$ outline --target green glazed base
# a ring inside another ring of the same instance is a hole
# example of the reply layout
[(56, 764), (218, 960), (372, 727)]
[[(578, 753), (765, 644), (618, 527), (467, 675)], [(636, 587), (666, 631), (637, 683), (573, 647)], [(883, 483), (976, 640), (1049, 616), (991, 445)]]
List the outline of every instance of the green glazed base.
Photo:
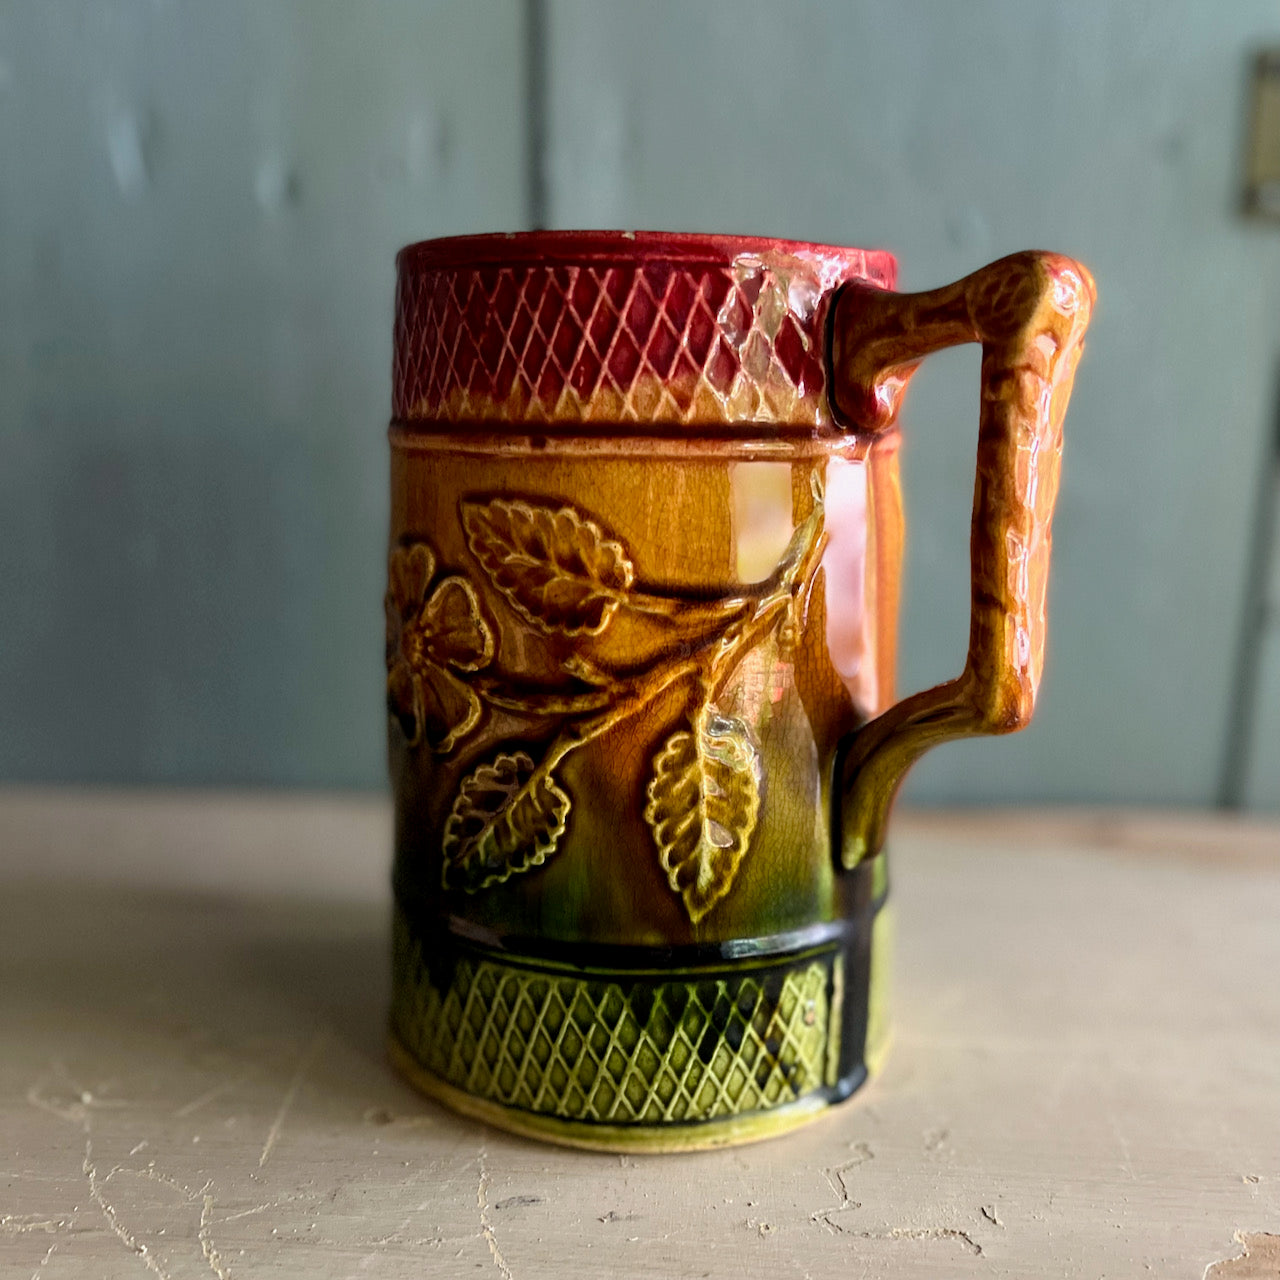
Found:
[(878, 1065), (885, 1041), (883, 998), (890, 918), (881, 905), (868, 932), (841, 926), (819, 944), (763, 956), (666, 965), (662, 953), (626, 957), (629, 964), (583, 966), (486, 947), (436, 928), (417, 930), (397, 911), (390, 1044), (393, 1063), (419, 1088), (460, 1112), (524, 1135), (581, 1147), (609, 1150), (679, 1151), (730, 1145), (773, 1136), (805, 1122), (853, 1093)]
[(524, 1110), (481, 1098), (452, 1086), (423, 1068), (392, 1032), (387, 1043), (392, 1064), (419, 1090), (459, 1113), (520, 1136), (586, 1150), (651, 1154), (705, 1150), (750, 1143), (779, 1135), (813, 1120), (832, 1106), (828, 1099), (817, 1094), (767, 1111), (694, 1123), (663, 1125), (615, 1125), (578, 1121)]

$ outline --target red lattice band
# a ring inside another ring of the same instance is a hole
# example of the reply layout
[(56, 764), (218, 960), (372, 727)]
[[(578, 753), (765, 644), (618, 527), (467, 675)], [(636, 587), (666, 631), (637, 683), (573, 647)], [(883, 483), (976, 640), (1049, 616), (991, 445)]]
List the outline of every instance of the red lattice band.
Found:
[(765, 422), (775, 426), (812, 429), (834, 424), (827, 397), (824, 351), (828, 302), (835, 286), (857, 278), (892, 288), (896, 269), (890, 254), (755, 238), (637, 233), (540, 232), (433, 240), (409, 247), (399, 254), (395, 329), (393, 415), (400, 421), (614, 425), (621, 422), (710, 426)]

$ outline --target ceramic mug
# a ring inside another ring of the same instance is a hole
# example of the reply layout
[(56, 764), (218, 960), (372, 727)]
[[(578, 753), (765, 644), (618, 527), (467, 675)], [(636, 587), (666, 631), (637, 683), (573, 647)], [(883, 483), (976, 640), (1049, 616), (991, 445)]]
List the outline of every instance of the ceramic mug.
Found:
[[(886, 815), (904, 772), (926, 748), (953, 737), (1017, 730), (1031, 717), (1041, 670), (1051, 517), (1058, 481), (1062, 421), (1094, 296), (1087, 270), (1052, 253), (1014, 254), (936, 292), (897, 294), (890, 254), (763, 239), (696, 235), (552, 232), (445, 239), (409, 246), (398, 255), (387, 630), (390, 761), (396, 804), (393, 1059), (418, 1086), (459, 1110), (521, 1133), (589, 1147), (670, 1150), (719, 1145), (779, 1133), (847, 1097), (874, 1071), (885, 1045)], [(968, 661), (957, 680), (895, 703), (892, 690), (903, 530), (896, 415), (909, 376), (925, 353), (975, 340), (983, 344)]]

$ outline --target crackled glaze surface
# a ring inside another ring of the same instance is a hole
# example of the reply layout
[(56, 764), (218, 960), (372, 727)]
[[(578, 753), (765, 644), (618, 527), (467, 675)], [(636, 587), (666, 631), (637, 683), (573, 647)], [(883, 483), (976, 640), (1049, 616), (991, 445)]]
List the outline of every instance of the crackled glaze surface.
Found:
[[(857, 1087), (880, 1048), (885, 941), (883, 820), (903, 772), (929, 744), (964, 733), (1004, 731), (1026, 721), (1039, 676), (1047, 550), (1063, 412), (1092, 294), (1087, 272), (1050, 255), (1018, 255), (934, 294), (895, 295), (888, 255), (732, 237), (545, 233), (427, 243), (399, 255), (387, 636), (390, 756), (397, 801), (397, 984), (392, 1026), (398, 1061), (421, 1085), (460, 1107), (541, 1135), (586, 1145), (710, 1146), (784, 1128)], [(902, 529), (895, 412), (909, 373), (928, 350), (968, 339), (985, 343), (974, 549), (974, 633), (962, 679), (892, 707)]]

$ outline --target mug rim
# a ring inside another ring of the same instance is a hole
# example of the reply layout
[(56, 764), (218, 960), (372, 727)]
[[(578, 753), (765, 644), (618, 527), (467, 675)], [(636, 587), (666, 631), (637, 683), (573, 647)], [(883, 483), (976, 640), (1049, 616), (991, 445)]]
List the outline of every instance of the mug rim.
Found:
[(891, 251), (755, 235), (647, 230), (609, 230), (576, 229), (478, 233), (432, 238), (404, 245), (395, 256), (398, 269), (467, 267), (537, 260), (567, 264), (597, 261), (652, 262), (697, 262), (728, 266), (743, 257), (773, 255), (825, 260), (853, 272), (879, 276), (891, 283), (896, 276), (897, 261)]

